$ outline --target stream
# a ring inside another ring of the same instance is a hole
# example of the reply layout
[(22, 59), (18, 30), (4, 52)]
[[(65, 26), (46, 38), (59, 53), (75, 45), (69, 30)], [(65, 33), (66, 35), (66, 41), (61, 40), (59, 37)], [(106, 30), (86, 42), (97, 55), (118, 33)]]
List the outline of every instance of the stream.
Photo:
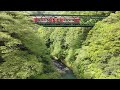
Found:
[(56, 68), (61, 74), (61, 79), (77, 79), (75, 75), (73, 74), (72, 70), (71, 70), (64, 64), (58, 60), (53, 60), (53, 63)]

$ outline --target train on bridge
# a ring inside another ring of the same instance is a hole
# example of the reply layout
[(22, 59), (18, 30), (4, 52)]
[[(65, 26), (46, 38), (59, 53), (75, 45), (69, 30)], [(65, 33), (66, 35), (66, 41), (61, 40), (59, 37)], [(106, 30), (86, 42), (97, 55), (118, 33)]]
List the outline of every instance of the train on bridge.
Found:
[(33, 17), (33, 21), (34, 23), (45, 24), (80, 24), (80, 18), (78, 17), (59, 17), (61, 16), (55, 17), (51, 17), (47, 16), (49, 17), (43, 17), (35, 16)]
[(93, 27), (97, 21), (99, 21), (107, 17), (108, 16), (93, 15), (60, 15), (48, 14), (45, 14), (41, 15), (29, 15), (32, 16), (32, 21), (37, 24), (41, 25), (45, 27)]

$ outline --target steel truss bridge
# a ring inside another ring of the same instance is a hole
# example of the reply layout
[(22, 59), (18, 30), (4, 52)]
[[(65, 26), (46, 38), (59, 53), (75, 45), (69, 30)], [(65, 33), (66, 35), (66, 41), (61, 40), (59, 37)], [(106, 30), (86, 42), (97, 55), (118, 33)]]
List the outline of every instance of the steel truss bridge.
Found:
[(61, 23), (63, 22), (59, 23), (42, 23), (38, 22), (36, 23), (45, 27), (93, 27), (94, 26), (96, 22), (100, 21), (108, 16), (94, 15), (60, 15), (56, 14), (58, 15), (52, 14), (41, 14), (39, 15), (31, 15), (29, 16), (36, 17), (43, 18), (43, 17), (48, 19), (50, 17), (54, 18), (57, 17), (61, 17), (65, 19), (70, 18), (71, 18), (75, 19), (76, 17), (80, 19), (79, 23), (75, 24), (77, 23)]

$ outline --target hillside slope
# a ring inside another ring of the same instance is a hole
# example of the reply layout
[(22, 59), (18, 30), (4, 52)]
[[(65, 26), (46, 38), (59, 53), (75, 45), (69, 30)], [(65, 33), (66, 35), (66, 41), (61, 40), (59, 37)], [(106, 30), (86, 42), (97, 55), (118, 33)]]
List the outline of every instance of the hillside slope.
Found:
[(38, 34), (35, 30), (34, 28), (38, 27), (38, 26), (32, 23), (30, 17), (27, 17), (23, 12), (1, 11), (0, 14), (0, 78), (5, 79), (17, 79), (36, 78), (57, 78), (59, 75), (55, 70), (53, 66), (52, 65), (49, 53), (45, 44)]
[(99, 79), (103, 78), (120, 78), (120, 12), (115, 12), (117, 13), (113, 13), (105, 19), (104, 20), (97, 23), (96, 24), (93, 29), (89, 32), (86, 40), (80, 49), (77, 57), (74, 63), (74, 70), (73, 68), (74, 74), (75, 72), (77, 76), (83, 78), (95, 78)]

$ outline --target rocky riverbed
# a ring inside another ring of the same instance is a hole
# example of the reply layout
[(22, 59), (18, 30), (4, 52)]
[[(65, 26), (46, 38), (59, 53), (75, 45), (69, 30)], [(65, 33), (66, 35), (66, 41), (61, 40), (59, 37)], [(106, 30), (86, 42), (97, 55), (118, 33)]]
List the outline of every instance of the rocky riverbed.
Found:
[(56, 68), (61, 74), (62, 77), (60, 78), (65, 79), (76, 79), (75, 75), (73, 74), (72, 70), (71, 70), (64, 64), (58, 60), (53, 60), (53, 63)]

